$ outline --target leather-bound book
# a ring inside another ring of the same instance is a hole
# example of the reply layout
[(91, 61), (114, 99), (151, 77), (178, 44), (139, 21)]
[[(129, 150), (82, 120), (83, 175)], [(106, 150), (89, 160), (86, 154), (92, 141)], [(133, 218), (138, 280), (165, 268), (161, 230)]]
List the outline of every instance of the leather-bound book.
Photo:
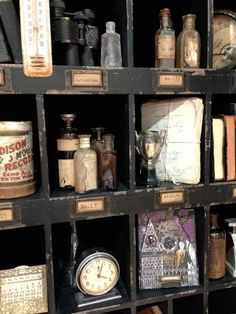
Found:
[(236, 161), (235, 141), (235, 116), (233, 115), (223, 115), (224, 119), (225, 127), (226, 145), (225, 149), (226, 155), (226, 181), (230, 181), (235, 180), (236, 176), (235, 164), (236, 164), (235, 159)]
[(148, 307), (138, 309), (137, 312), (139, 314), (163, 314), (163, 313), (159, 306), (157, 305), (153, 305), (155, 306), (146, 306)]

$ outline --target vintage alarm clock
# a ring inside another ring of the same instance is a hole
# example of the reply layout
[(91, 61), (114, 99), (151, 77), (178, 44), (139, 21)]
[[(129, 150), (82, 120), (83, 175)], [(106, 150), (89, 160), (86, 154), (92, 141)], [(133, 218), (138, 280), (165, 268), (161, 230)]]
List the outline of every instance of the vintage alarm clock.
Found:
[(75, 278), (76, 284), (79, 290), (85, 294), (93, 296), (99, 296), (104, 294), (112, 290), (118, 282), (120, 274), (120, 269), (119, 264), (115, 257), (110, 253), (106, 250), (102, 248), (93, 248), (83, 252), (78, 258), (76, 264), (76, 269)]
[(225, 68), (232, 69), (236, 64), (236, 13), (229, 10), (221, 10), (217, 10), (214, 12), (213, 25), (213, 69), (220, 69)]

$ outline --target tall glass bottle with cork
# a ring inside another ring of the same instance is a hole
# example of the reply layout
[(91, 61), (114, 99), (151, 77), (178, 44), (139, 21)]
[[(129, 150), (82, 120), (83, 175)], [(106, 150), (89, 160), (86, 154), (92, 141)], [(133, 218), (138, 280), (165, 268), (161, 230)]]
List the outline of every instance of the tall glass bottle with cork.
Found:
[(89, 191), (95, 190), (98, 188), (97, 179), (97, 154), (95, 150), (91, 148), (90, 144), (90, 140), (91, 134), (78, 134), (79, 140), (79, 146), (78, 150), (74, 153), (74, 165), (75, 187), (75, 192), (80, 193), (85, 193)]
[(167, 8), (163, 8), (165, 9), (160, 10), (159, 19), (160, 17), (160, 26), (158, 30), (156, 31), (155, 36), (155, 67), (158, 68), (163, 69), (167, 69), (167, 70), (175, 67), (175, 51), (176, 45), (175, 40), (176, 42), (175, 32), (171, 18), (171, 13), (169, 9)]
[(66, 114), (61, 114), (59, 118), (64, 121), (65, 125), (64, 127), (60, 129), (59, 134), (57, 140), (57, 147), (58, 169), (59, 183), (59, 187), (63, 189), (70, 189), (74, 187), (74, 159), (73, 159), (75, 151), (78, 149), (79, 140), (78, 139), (78, 132), (77, 128), (73, 127), (72, 124), (76, 118), (76, 114), (72, 113), (68, 113)]
[(201, 47), (200, 36), (198, 32), (195, 28), (195, 24), (196, 16), (195, 14), (187, 14), (182, 17), (183, 21), (183, 29), (180, 33), (177, 38), (177, 45), (176, 62), (176, 66), (179, 68), (199, 68), (200, 66), (200, 49)]
[(209, 279), (219, 279), (225, 276), (225, 272), (226, 249), (226, 235), (225, 231), (218, 223), (218, 214), (214, 213), (211, 213), (210, 216), (210, 244), (208, 258), (209, 259), (208, 264), (208, 275)]
[(93, 137), (91, 143), (91, 147), (95, 149), (97, 153), (103, 151), (104, 147), (104, 141), (103, 136), (105, 129), (104, 127), (94, 127), (93, 129), (92, 127)]

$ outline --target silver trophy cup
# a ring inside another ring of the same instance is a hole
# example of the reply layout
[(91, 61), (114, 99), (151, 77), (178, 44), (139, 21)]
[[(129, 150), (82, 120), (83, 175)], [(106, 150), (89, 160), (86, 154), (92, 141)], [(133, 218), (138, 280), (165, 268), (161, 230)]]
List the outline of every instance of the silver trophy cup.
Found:
[(137, 181), (138, 184), (143, 185), (148, 187), (152, 187), (159, 186), (160, 182), (157, 178), (155, 164), (160, 154), (162, 148), (165, 141), (166, 135), (166, 130), (161, 130), (159, 131), (144, 131), (139, 134), (139, 136), (135, 130), (136, 140), (136, 148), (142, 159), (140, 167), (140, 176)]

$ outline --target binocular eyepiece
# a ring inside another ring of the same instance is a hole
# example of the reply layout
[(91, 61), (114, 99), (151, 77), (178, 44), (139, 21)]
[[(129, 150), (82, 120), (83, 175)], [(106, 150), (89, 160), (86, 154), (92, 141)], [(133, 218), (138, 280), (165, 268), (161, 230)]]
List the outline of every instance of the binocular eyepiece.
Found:
[(69, 65), (94, 66), (94, 52), (98, 47), (99, 35), (98, 28), (94, 25), (95, 19), (95, 15), (94, 11), (88, 8), (75, 12), (65, 12), (65, 2), (62, 0), (52, 0), (50, 4), (51, 8), (51, 16), (53, 51), (54, 64)]

